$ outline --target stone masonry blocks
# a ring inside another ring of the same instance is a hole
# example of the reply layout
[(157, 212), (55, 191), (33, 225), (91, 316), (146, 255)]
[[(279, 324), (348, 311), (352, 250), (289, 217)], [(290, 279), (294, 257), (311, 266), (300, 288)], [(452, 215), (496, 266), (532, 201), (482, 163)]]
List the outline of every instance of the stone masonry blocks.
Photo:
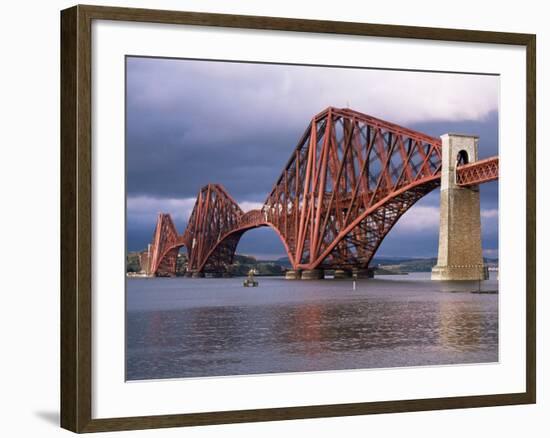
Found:
[(487, 279), (487, 270), (483, 263), (481, 240), (481, 230), (479, 190), (477, 186), (465, 188), (456, 185), (456, 170), (459, 153), (465, 150), (469, 162), (477, 161), (478, 137), (458, 134), (446, 134), (441, 137), (442, 141), (442, 161), (441, 184), (440, 219), (438, 260), (436, 265), (432, 270), (432, 280), (482, 280)]

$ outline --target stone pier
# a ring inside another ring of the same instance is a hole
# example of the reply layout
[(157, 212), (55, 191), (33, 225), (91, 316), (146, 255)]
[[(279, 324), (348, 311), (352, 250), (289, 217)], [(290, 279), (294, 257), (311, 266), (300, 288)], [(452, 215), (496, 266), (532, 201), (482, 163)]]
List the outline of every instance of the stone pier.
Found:
[(350, 270), (344, 269), (335, 269), (334, 272), (334, 279), (348, 279), (352, 277), (352, 273)]
[(315, 280), (324, 279), (324, 270), (319, 268), (315, 269), (307, 270), (302, 271), (301, 279), (304, 280)]
[(301, 272), (302, 271), (298, 270), (288, 269), (285, 274), (285, 278), (289, 280), (296, 280), (301, 279)]
[(446, 134), (441, 137), (442, 141), (442, 159), (440, 213), (439, 244), (437, 265), (433, 268), (431, 276), (432, 280), (483, 280), (488, 278), (488, 272), (483, 262), (481, 240), (480, 201), (478, 186), (468, 187), (461, 187), (456, 184), (456, 169), (458, 164), (477, 161), (478, 155), (478, 137), (458, 134)]
[(147, 250), (143, 251), (139, 253), (138, 257), (140, 268), (140, 270), (146, 274), (148, 276), (154, 276), (151, 272), (151, 244), (148, 244)]

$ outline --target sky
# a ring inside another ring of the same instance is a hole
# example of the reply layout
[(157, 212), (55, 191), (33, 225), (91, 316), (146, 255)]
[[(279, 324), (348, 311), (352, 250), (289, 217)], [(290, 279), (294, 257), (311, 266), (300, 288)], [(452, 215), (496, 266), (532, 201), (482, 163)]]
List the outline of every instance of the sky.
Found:
[[(479, 158), (498, 155), (498, 106), (499, 80), (498, 76), (449, 73), (423, 72), (192, 60), (128, 57), (126, 73), (126, 143), (127, 245), (129, 251), (143, 250), (151, 240), (158, 212), (170, 213), (180, 233), (184, 231), (199, 189), (208, 183), (221, 183), (245, 211), (260, 208), (313, 116), (329, 106), (346, 107), (438, 137), (449, 132), (479, 135)], [(422, 199), (401, 218), (380, 246), (376, 256), (399, 257), (433, 257), (437, 255), (439, 214), (439, 191), (435, 190)], [(481, 185), (482, 244), (486, 257), (498, 256), (498, 181)], [(236, 251), (262, 259), (275, 259), (286, 256), (283, 246), (275, 232), (267, 227), (245, 232)]]

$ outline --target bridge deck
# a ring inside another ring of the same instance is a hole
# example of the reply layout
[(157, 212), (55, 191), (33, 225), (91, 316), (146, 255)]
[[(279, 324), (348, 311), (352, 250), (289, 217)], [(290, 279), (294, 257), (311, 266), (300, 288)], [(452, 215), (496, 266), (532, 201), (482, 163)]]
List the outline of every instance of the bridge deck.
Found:
[(458, 186), (469, 186), (484, 183), (498, 179), (499, 175), (499, 157), (492, 157), (487, 159), (481, 160), (468, 164), (460, 166), (457, 170), (456, 177)]

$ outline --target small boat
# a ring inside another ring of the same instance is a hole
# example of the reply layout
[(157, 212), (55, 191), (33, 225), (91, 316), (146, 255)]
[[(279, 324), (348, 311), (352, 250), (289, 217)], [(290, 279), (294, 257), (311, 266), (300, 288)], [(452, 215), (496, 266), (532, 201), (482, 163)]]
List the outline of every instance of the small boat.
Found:
[(260, 284), (259, 283), (254, 277), (254, 273), (255, 273), (254, 269), (251, 269), (248, 274), (247, 278), (243, 281), (243, 286), (246, 287), (256, 287)]

